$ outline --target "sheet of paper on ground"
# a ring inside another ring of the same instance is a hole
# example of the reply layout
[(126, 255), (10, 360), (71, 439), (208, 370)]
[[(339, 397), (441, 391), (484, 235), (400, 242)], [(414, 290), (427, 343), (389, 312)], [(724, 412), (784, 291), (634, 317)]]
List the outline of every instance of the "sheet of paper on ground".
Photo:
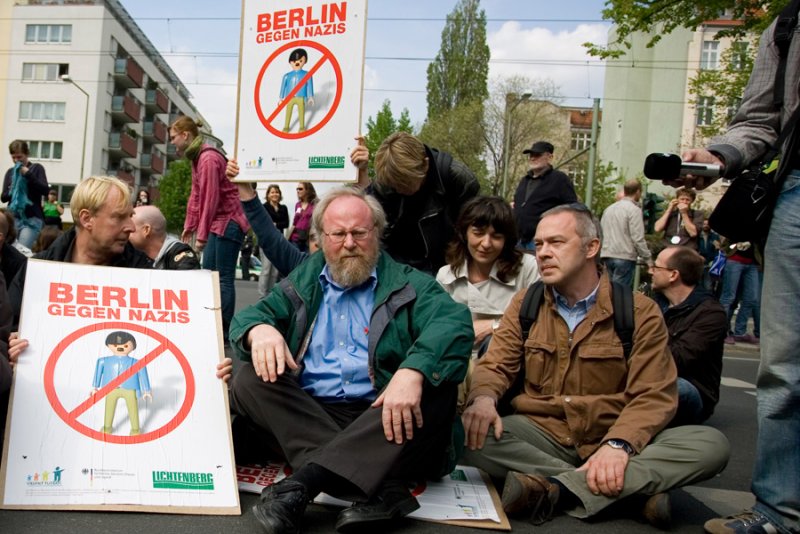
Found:
[[(496, 492), (477, 468), (465, 466), (458, 466), (449, 476), (435, 482), (420, 483), (412, 491), (419, 501), (420, 508), (408, 517), (429, 521), (467, 521), (469, 526), (501, 529), (508, 521), (505, 515), (497, 505)], [(260, 494), (263, 488), (279, 481), (291, 474), (291, 470), (283, 463), (272, 462), (264, 465), (237, 466), (237, 475), (240, 490)], [(338, 506), (350, 506), (351, 503), (322, 494), (313, 502)]]
[(332, 1), (326, 0), (287, 1), (283, 0), (243, 0), (242, 13), (236, 147), (235, 154), (241, 170), (239, 178), (243, 181), (320, 181), (351, 182), (356, 180), (357, 171), (348, 158), (360, 130), (367, 1), (363, 0)]
[(30, 343), (17, 364), (0, 484), (0, 502), (7, 508), (115, 509), (188, 513), (238, 514), (239, 508), (225, 385), (214, 376), (222, 351), (217, 274), (209, 271), (168, 271), (113, 268), (29, 260), (19, 334)]

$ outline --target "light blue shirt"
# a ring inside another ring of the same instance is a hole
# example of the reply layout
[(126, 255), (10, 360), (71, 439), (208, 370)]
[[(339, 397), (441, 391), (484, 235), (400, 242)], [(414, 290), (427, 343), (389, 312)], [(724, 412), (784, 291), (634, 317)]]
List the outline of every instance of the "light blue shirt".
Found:
[[(285, 98), (302, 80), (308, 73), (306, 70), (301, 69), (296, 71), (291, 71), (285, 74), (282, 80), (280, 95), (281, 99)], [(314, 98), (313, 81), (313, 76), (298, 90), (294, 97), (310, 98)]]
[(369, 279), (357, 287), (343, 288), (332, 281), (327, 264), (319, 277), (323, 295), (309, 345), (303, 360), (304, 368), (300, 378), (300, 386), (320, 402), (373, 401), (377, 396), (369, 375), (368, 348), (369, 323), (374, 305), (374, 292), (377, 282), (377, 275), (374, 269)]
[(580, 322), (585, 318), (589, 310), (595, 303), (597, 299), (597, 293), (599, 286), (599, 282), (594, 290), (585, 298), (576, 302), (574, 306), (570, 307), (566, 298), (559, 294), (554, 287), (553, 292), (557, 306), (558, 313), (568, 325), (569, 331), (571, 334)]

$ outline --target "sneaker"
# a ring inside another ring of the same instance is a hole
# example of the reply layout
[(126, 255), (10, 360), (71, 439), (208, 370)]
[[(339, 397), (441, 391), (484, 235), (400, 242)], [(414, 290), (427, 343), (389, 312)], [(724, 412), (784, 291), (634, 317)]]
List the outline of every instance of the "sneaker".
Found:
[(559, 486), (542, 476), (515, 472), (509, 472), (506, 477), (502, 495), (502, 503), (504, 511), (510, 515), (518, 515), (530, 513), (530, 522), (535, 525), (540, 525), (550, 520), (552, 517), (559, 499)]
[(734, 336), (730, 335), (728, 335), (724, 340), (724, 344), (732, 345), (736, 343), (735, 342)]
[(759, 338), (749, 334), (743, 335), (734, 335), (733, 338), (735, 342), (740, 342), (752, 344), (759, 344), (760, 342)]
[(763, 515), (755, 511), (750, 510), (742, 513), (724, 518), (717, 518), (707, 521), (704, 525), (705, 532), (712, 534), (778, 534), (778, 529)]

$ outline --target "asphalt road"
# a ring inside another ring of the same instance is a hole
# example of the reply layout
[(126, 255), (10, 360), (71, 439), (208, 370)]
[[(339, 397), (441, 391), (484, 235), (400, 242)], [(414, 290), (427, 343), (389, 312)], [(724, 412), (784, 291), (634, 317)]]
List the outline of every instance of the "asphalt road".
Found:
[[(701, 484), (672, 491), (673, 523), (670, 533), (699, 533), (706, 519), (736, 512), (751, 505), (754, 499), (749, 492), (750, 475), (755, 451), (756, 415), (755, 380), (759, 355), (756, 347), (735, 345), (726, 348), (723, 372), (723, 384), (720, 403), (708, 423), (726, 433), (732, 445), (732, 455), (727, 468), (718, 476)], [(170, 514), (33, 511), (0, 510), (0, 534), (82, 533), (89, 534), (167, 532), (177, 534), (263, 532), (249, 509), (257, 502), (257, 496), (241, 493), (242, 516), (193, 516)], [(577, 534), (602, 532), (628, 534), (660, 532), (636, 519), (634, 511), (620, 503), (619, 507), (587, 522), (562, 515), (541, 526), (534, 528), (536, 532), (546, 534), (564, 533)], [(314, 534), (332, 532), (338, 510), (311, 504), (306, 515), (303, 532)], [(388, 532), (395, 533), (478, 533), (486, 530), (450, 526), (404, 519)], [(255, 282), (237, 281), (237, 309), (255, 302), (258, 298)], [(511, 520), (514, 532), (532, 532), (534, 527), (524, 521)]]

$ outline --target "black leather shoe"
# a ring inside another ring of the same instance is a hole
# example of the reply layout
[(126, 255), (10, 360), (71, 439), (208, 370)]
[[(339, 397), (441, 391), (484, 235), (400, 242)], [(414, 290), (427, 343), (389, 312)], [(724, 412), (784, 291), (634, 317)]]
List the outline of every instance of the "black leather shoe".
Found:
[(388, 521), (401, 518), (418, 509), (419, 504), (415, 497), (411, 494), (405, 484), (399, 481), (386, 481), (372, 498), (365, 503), (359, 503), (340, 512), (336, 524), (337, 532), (356, 532), (365, 527), (374, 528), (376, 522)]
[(261, 502), (252, 508), (254, 514), (256, 518), (268, 534), (294, 534), (299, 533), (300, 523), (308, 502), (306, 487), (288, 477), (264, 489), (261, 495)]

